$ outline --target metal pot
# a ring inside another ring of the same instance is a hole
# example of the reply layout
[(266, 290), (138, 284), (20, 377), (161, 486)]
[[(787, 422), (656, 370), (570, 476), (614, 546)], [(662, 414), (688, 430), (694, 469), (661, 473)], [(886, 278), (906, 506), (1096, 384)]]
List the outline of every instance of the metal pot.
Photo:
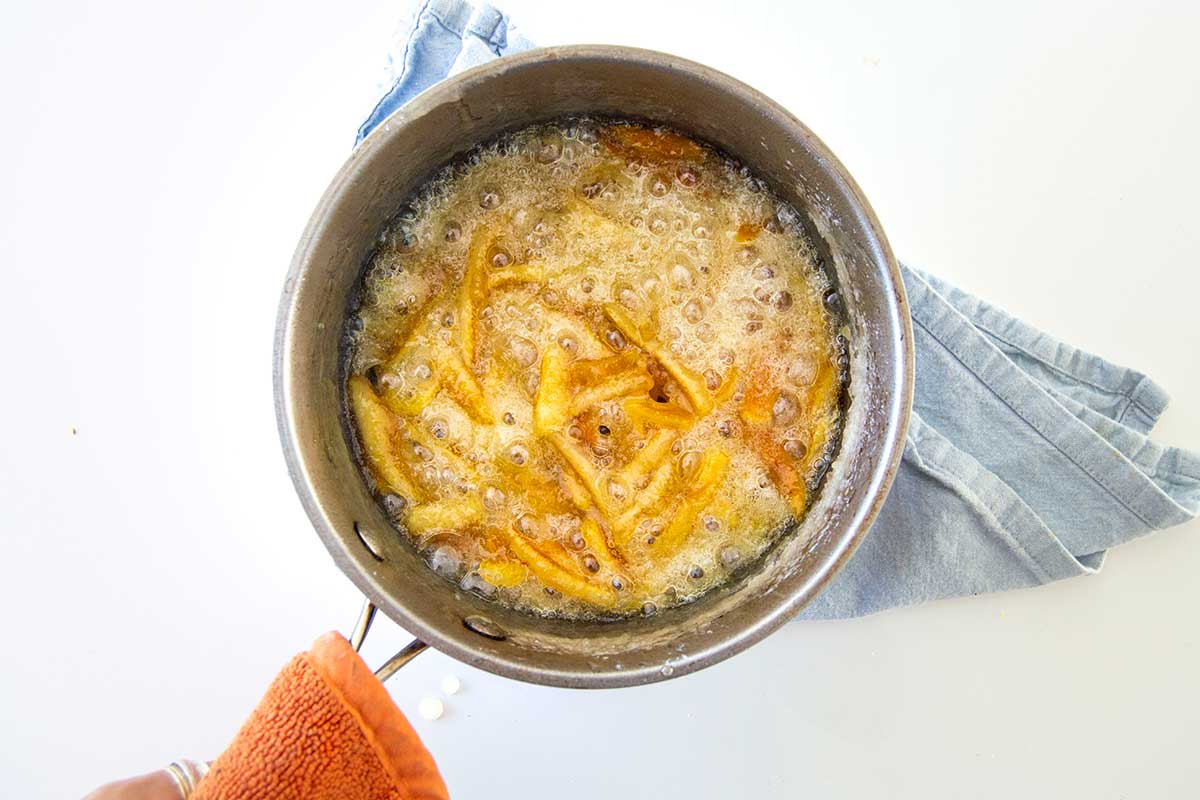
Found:
[[(689, 673), (728, 657), (757, 642), (796, 614), (832, 578), (865, 536), (898, 467), (910, 410), (914, 367), (910, 316), (898, 267), (877, 219), (848, 172), (816, 136), (788, 112), (755, 90), (705, 66), (656, 52), (609, 46), (573, 46), (535, 50), (477, 67), (427, 90), (386, 120), (354, 151), (322, 197), (298, 245), (284, 289), (276, 329), (274, 377), (278, 424), (288, 467), (312, 524), (337, 563), (369, 600), (353, 640), (358, 644), (376, 607), (419, 638), (388, 667), (393, 670), (428, 644), (460, 660), (501, 675), (542, 684), (573, 687), (612, 687), (642, 684)], [(568, 114), (635, 117), (669, 124), (738, 157), (803, 214), (840, 294), (851, 333), (851, 398), (839, 453), (811, 513), (764, 556), (726, 585), (688, 605), (620, 622), (583, 622), (541, 618), (506, 608), (462, 590), (432, 572), (409, 542), (394, 530), (366, 487), (352, 455), (343, 407), (342, 329), (352, 295), (378, 231), (428, 175), (456, 155), (504, 131)]]

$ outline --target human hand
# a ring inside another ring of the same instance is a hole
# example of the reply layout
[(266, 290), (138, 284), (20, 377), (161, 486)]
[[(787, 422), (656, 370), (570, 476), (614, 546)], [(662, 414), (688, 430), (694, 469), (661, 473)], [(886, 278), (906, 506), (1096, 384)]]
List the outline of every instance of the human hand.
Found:
[(87, 795), (82, 800), (185, 800), (208, 771), (208, 764), (189, 760), (182, 760), (162, 769), (142, 775), (105, 784)]

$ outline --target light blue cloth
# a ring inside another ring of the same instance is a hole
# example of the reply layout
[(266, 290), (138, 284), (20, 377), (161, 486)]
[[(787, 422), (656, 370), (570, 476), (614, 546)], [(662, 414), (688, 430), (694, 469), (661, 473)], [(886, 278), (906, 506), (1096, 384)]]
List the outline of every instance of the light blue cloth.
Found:
[[(845, 568), (802, 614), (803, 618), (842, 618), (940, 598), (1024, 587), (1098, 571), (1108, 549), (1146, 533), (1190, 521), (1200, 508), (1200, 454), (1154, 444), (1146, 437), (1167, 404), (1167, 394), (1147, 377), (1060, 342), (936, 278), (905, 266), (902, 271), (913, 314), (916, 355), (915, 402), (901, 469), (873, 529)], [(506, 54), (532, 48), (502, 12), (484, 4), (476, 8), (461, 0), (428, 0), (397, 30), (384, 95), (359, 132), (359, 141), (400, 105), (446, 76)]]

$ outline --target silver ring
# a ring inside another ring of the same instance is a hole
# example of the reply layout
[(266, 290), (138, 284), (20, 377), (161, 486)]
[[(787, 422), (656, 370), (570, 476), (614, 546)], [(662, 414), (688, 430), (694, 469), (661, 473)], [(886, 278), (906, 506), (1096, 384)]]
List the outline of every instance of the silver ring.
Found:
[(181, 794), (182, 800), (187, 800), (200, 781), (209, 771), (208, 763), (202, 761), (198, 762), (188, 759), (173, 762), (164, 769), (175, 782)]

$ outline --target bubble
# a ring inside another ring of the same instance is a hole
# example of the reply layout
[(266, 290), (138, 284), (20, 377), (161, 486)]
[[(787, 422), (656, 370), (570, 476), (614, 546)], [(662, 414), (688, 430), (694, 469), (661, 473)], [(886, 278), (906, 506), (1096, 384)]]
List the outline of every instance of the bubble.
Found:
[(538, 384), (541, 383), (541, 378), (536, 369), (531, 369), (524, 378), (524, 389), (529, 397), (532, 397), (538, 393)]
[(575, 131), (575, 138), (582, 143), (589, 144), (596, 144), (599, 140), (599, 131), (597, 125), (589, 121), (582, 121), (577, 124)]
[(704, 577), (705, 572), (704, 572), (703, 568), (697, 565), (691, 568), (689, 572), (689, 577), (695, 580), (698, 580)]
[(413, 452), (421, 461), (431, 461), (434, 457), (433, 453), (429, 449), (417, 442), (412, 442), (412, 448)]
[(735, 546), (729, 545), (722, 548), (719, 552), (719, 558), (723, 565), (730, 567), (737, 563), (741, 559), (742, 555), (741, 551)]
[(798, 460), (803, 458), (807, 453), (807, 446), (801, 441), (797, 439), (788, 439), (783, 443), (783, 448), (786, 453), (793, 458)]
[(393, 239), (396, 249), (400, 252), (410, 252), (416, 249), (418, 243), (418, 239), (414, 230), (410, 227), (406, 225), (397, 228), (394, 233)]
[(492, 210), (499, 207), (503, 201), (503, 197), (499, 190), (495, 188), (486, 188), (481, 193), (479, 199), (479, 205), (486, 210)]
[(612, 479), (608, 483), (607, 489), (610, 496), (619, 502), (626, 499), (628, 491), (624, 483), (616, 479)]
[(657, 604), (646, 600), (641, 607), (641, 613), (645, 616), (651, 616), (658, 612)]
[(717, 425), (717, 430), (720, 435), (725, 438), (731, 437), (733, 433), (733, 429), (731, 423), (727, 420), (722, 420)]
[(510, 412), (505, 412), (502, 418), (504, 423), (510, 425), (515, 424), (516, 420), (514, 415)]
[(801, 385), (810, 385), (815, 378), (816, 372), (816, 365), (809, 359), (802, 358), (795, 361), (789, 366), (786, 374), (789, 380)]
[(614, 350), (621, 351), (626, 347), (626, 342), (625, 338), (621, 332), (615, 329), (610, 329), (605, 332), (605, 340)]
[(561, 135), (556, 132), (548, 132), (541, 137), (538, 143), (535, 158), (538, 163), (545, 164), (550, 164), (559, 160), (563, 154), (563, 143)]
[(571, 547), (577, 550), (581, 550), (585, 547), (586, 542), (581, 532), (577, 531), (573, 531), (568, 540)]
[(775, 277), (775, 272), (771, 267), (764, 265), (758, 265), (751, 272), (752, 277), (756, 280), (763, 281), (769, 280)]
[(509, 266), (513, 261), (511, 254), (501, 246), (493, 246), (489, 252), (488, 260), (492, 267), (498, 269), (502, 269)]
[(721, 362), (725, 364), (730, 365), (734, 363), (735, 357), (733, 351), (727, 348), (720, 348), (718, 356)]
[(755, 300), (763, 304), (769, 304), (771, 297), (770, 289), (760, 286), (755, 288), (752, 294)]
[(635, 310), (640, 302), (637, 295), (628, 283), (616, 283), (612, 289), (612, 298), (630, 310)]
[(703, 524), (706, 530), (714, 532), (720, 529), (720, 523), (718, 519), (710, 514), (708, 514), (703, 517)]
[(670, 176), (664, 173), (652, 173), (647, 180), (647, 187), (651, 195), (661, 198), (668, 194), (671, 188), (671, 180)]
[(558, 338), (558, 343), (561, 348), (568, 353), (573, 356), (578, 353), (578, 342), (572, 337), (568, 335), (563, 335)]
[(497, 588), (489, 583), (476, 572), (470, 572), (460, 581), (460, 585), (464, 590), (482, 594), (489, 597), (495, 594)]
[(536, 529), (536, 519), (530, 514), (526, 513), (517, 518), (515, 525), (518, 531), (525, 535), (532, 535)]
[(704, 318), (704, 310), (702, 305), (697, 300), (692, 299), (684, 306), (683, 311), (684, 318), (689, 322), (693, 324), (699, 323)]
[(583, 566), (590, 572), (595, 573), (599, 571), (600, 565), (596, 558), (590, 554), (588, 554), (583, 556), (582, 561)]
[(681, 262), (676, 262), (669, 268), (668, 278), (671, 286), (676, 289), (684, 289), (691, 288), (695, 282), (695, 275), (691, 268), (687, 265)]
[(510, 446), (507, 452), (508, 457), (511, 462), (518, 466), (523, 466), (529, 461), (529, 450), (522, 444), (518, 443)]
[(775, 309), (780, 312), (784, 312), (788, 310), (792, 307), (794, 301), (791, 293), (785, 290), (780, 290), (771, 295), (770, 302)]
[(511, 355), (512, 359), (521, 367), (528, 367), (534, 364), (538, 359), (539, 354), (537, 346), (531, 340), (518, 336), (513, 336), (508, 343), (508, 351)]
[(483, 499), (484, 505), (490, 508), (499, 508), (503, 506), (507, 498), (504, 492), (498, 488), (493, 486), (489, 486), (484, 490)]
[(573, 424), (569, 427), (567, 432), (569, 437), (575, 440), (579, 440), (582, 438), (583, 434), (582, 428), (578, 425)]
[(715, 329), (710, 325), (706, 323), (702, 323), (697, 326), (696, 335), (702, 341), (707, 343), (714, 341), (716, 334)]
[(689, 164), (680, 164), (676, 170), (676, 178), (682, 186), (690, 188), (696, 186), (700, 179), (700, 174), (697, 168)]
[(439, 574), (445, 577), (451, 577), (458, 573), (461, 562), (459, 553), (454, 549), (448, 546), (442, 546), (434, 550), (430, 557), (429, 562), (432, 569)]
[(795, 394), (786, 390), (779, 392), (772, 406), (772, 421), (777, 426), (786, 426), (797, 418), (800, 406)]
[(437, 417), (429, 421), (428, 428), (431, 434), (438, 439), (444, 439), (448, 434), (449, 430), (447, 421), (443, 418)]
[(590, 277), (584, 277), (580, 283), (580, 289), (585, 293), (591, 293), (595, 287), (595, 281)]
[(396, 391), (400, 389), (403, 382), (401, 377), (393, 373), (384, 373), (378, 377), (378, 385), (385, 390), (392, 391)]
[(402, 496), (397, 494), (388, 494), (381, 498), (385, 512), (394, 522), (399, 520), (408, 506), (408, 500)]
[(721, 377), (714, 369), (708, 369), (703, 373), (705, 380), (706, 387), (711, 390), (717, 390), (721, 384)]
[(703, 225), (697, 225), (693, 228), (692, 232), (695, 237), (699, 239), (706, 239), (709, 237), (710, 233), (709, 229)]
[(667, 220), (659, 214), (656, 214), (651, 216), (648, 222), (647, 227), (650, 232), (655, 235), (661, 235), (667, 232), (669, 226)]
[(625, 586), (624, 582), (620, 576), (614, 576), (611, 581), (611, 584), (614, 589), (619, 591), (623, 590)]
[(443, 237), (446, 242), (453, 243), (459, 241), (462, 234), (462, 227), (458, 222), (451, 220), (445, 224), (443, 231)]
[(693, 476), (698, 468), (701, 460), (701, 454), (696, 451), (688, 451), (681, 456), (679, 464), (681, 473), (685, 478), (689, 478)]
[(800, 222), (800, 217), (798, 212), (788, 204), (784, 203), (780, 203), (777, 208), (776, 212), (776, 216), (782, 224), (790, 226), (797, 226)]

